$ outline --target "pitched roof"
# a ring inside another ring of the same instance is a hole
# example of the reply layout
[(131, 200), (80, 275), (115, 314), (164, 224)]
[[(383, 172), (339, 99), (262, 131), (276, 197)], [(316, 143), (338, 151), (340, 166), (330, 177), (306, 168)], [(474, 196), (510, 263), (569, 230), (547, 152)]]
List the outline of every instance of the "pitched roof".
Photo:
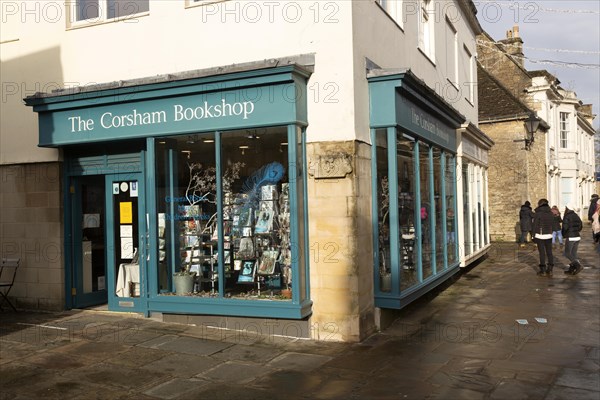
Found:
[(487, 120), (508, 118), (506, 119), (527, 117), (533, 111), (519, 99), (510, 92), (504, 85), (485, 70), (479, 62), (477, 63), (478, 81), (478, 91), (479, 121), (484, 122)]

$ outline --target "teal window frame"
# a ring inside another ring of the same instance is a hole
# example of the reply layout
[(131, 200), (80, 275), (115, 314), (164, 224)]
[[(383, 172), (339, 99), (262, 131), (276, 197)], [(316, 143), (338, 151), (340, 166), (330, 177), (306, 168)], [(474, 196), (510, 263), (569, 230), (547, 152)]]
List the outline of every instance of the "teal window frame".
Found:
[[(435, 249), (432, 259), (432, 274), (424, 279), (422, 271), (422, 228), (419, 214), (422, 201), (427, 201), (434, 206), (434, 181), (428, 176), (429, 194), (428, 199), (421, 199), (419, 160), (419, 148), (423, 143), (429, 146), (429, 174), (433, 173), (432, 146), (440, 148), (443, 154), (450, 154), (456, 159), (457, 146), (456, 131), (465, 121), (464, 117), (438, 96), (409, 70), (400, 73), (384, 74), (374, 74), (368, 77), (370, 100), (370, 119), (371, 139), (372, 199), (378, 199), (376, 131), (385, 129), (388, 143), (387, 156), (389, 182), (390, 250), (391, 291), (381, 292), (378, 230), (379, 214), (377, 200), (372, 201), (372, 235), (374, 266), (373, 271), (375, 306), (382, 308), (400, 309), (443, 282), (459, 269), (460, 259), (456, 256), (454, 262), (448, 263), (448, 245), (444, 244), (444, 264), (441, 270), (435, 266)], [(415, 194), (413, 201), (415, 212), (414, 224), (415, 234), (414, 259), (416, 263), (417, 283), (401, 291), (398, 213), (398, 181), (390, 177), (396, 177), (398, 173), (396, 139), (399, 134), (405, 135), (414, 139), (413, 157), (414, 185), (412, 189)], [(430, 220), (431, 242), (435, 246), (435, 223)], [(454, 184), (454, 202), (453, 207), (455, 218), (457, 214), (456, 193), (456, 184)], [(446, 215), (442, 220), (443, 241), (446, 231)], [(440, 179), (446, 179), (443, 165)], [(461, 236), (460, 232), (456, 232), (456, 241)], [(453, 169), (453, 179), (456, 180), (456, 170)], [(441, 204), (447, 207), (445, 196)], [(457, 255), (458, 244), (454, 249)]]
[[(195, 314), (292, 319), (302, 319), (311, 314), (310, 288), (307, 246), (292, 245), (292, 276), (294, 276), (294, 288), (291, 301), (256, 299), (235, 299), (225, 298), (223, 254), (224, 242), (223, 229), (218, 230), (218, 243), (219, 253), (217, 266), (220, 277), (218, 284), (218, 297), (174, 296), (162, 296), (158, 290), (158, 249), (155, 240), (150, 240), (149, 251), (149, 270), (156, 272), (148, 275), (149, 291), (147, 300), (149, 312), (157, 312), (179, 314)], [(287, 124), (288, 163), (290, 182), (290, 214), (291, 244), (298, 244), (302, 234), (304, 243), (308, 243), (306, 163), (306, 148), (305, 127), (298, 124)], [(215, 131), (199, 133), (199, 138), (203, 134), (214, 135), (215, 143), (217, 202), (217, 219), (219, 226), (223, 226), (221, 142), (226, 132)], [(150, 227), (149, 232), (151, 238), (156, 238), (158, 222), (155, 176), (155, 171), (151, 168), (146, 178), (148, 200), (146, 204), (149, 210)], [(156, 165), (156, 138), (147, 138), (147, 165)], [(292, 185), (292, 177), (298, 177), (299, 172), (303, 180), (303, 185)], [(302, 200), (302, 215), (300, 220), (298, 214), (300, 196)], [(299, 156), (298, 146), (292, 146), (296, 142), (303, 150)], [(300, 231), (300, 222), (304, 227), (304, 232)], [(175, 187), (168, 189), (174, 194)], [(171, 179), (171, 187), (175, 183)]]

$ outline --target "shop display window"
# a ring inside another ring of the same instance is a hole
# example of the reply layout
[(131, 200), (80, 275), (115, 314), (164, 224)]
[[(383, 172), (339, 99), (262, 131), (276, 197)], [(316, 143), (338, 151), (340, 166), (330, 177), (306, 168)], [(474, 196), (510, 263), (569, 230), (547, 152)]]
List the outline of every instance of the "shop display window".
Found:
[(399, 248), (401, 271), (400, 285), (402, 290), (409, 288), (419, 282), (417, 271), (417, 253), (419, 246), (416, 234), (417, 230), (416, 221), (416, 212), (415, 205), (416, 200), (415, 187), (418, 176), (414, 168), (415, 162), (414, 155), (416, 144), (413, 139), (403, 136), (399, 136), (396, 144), (398, 176), (398, 216), (399, 238)]
[(473, 241), (472, 236), (472, 220), (471, 209), (470, 205), (471, 199), (469, 164), (462, 164), (462, 176), (463, 182), (462, 186), (463, 190), (463, 202), (464, 200), (463, 208), (464, 212), (463, 213), (464, 219), (463, 223), (464, 239), (463, 245), (464, 251), (464, 255), (470, 255), (472, 251), (472, 245)]
[(446, 203), (446, 234), (447, 252), (448, 266), (457, 262), (457, 223), (455, 214), (456, 206), (455, 196), (456, 186), (455, 161), (455, 157), (449, 154), (445, 154), (445, 168), (444, 175)]
[(396, 132), (395, 144), (389, 142), (391, 133), (383, 129), (376, 129), (374, 133), (374, 164), (376, 168), (373, 186), (376, 203), (377, 232), (375, 236), (377, 252), (376, 264), (379, 280), (379, 293), (405, 292), (421, 284), (426, 279), (444, 271), (452, 262), (455, 266), (458, 259), (457, 254), (456, 193), (455, 156), (440, 148), (415, 139), (404, 133)]
[(433, 147), (432, 152), (433, 160), (434, 206), (435, 218), (433, 222), (434, 227), (433, 236), (435, 239), (435, 271), (441, 271), (444, 269), (445, 259), (446, 239), (445, 234), (445, 227), (444, 222), (446, 217), (445, 212), (445, 200), (442, 194), (442, 184), (444, 177), (442, 173), (442, 153), (441, 149)]
[[(165, 295), (290, 301), (292, 288), (301, 286), (293, 272), (304, 259), (298, 256), (298, 246), (292, 246), (292, 231), (295, 227), (302, 237), (303, 206), (291, 201), (294, 193), (303, 193), (302, 169), (290, 161), (289, 153), (297, 157), (302, 146), (302, 134), (298, 132), (300, 142), (293, 153), (288, 150), (288, 127), (279, 127), (181, 136), (157, 140), (157, 165), (159, 293)], [(174, 278), (183, 275), (190, 276), (191, 285), (184, 292), (178, 291)], [(290, 185), (297, 185), (292, 191)]]
[(377, 204), (379, 205), (378, 214), (378, 255), (380, 287), (380, 291), (385, 292), (391, 291), (392, 284), (392, 280), (390, 236), (390, 195), (388, 165), (388, 151), (387, 134), (386, 130), (381, 129), (376, 131), (375, 142), (376, 149), (377, 175)]
[(420, 210), (419, 214), (421, 223), (421, 249), (423, 280), (433, 274), (434, 251), (434, 244), (433, 242), (435, 211), (433, 207), (431, 195), (431, 180), (432, 176), (430, 162), (430, 146), (424, 143), (419, 143), (419, 165), (420, 187)]

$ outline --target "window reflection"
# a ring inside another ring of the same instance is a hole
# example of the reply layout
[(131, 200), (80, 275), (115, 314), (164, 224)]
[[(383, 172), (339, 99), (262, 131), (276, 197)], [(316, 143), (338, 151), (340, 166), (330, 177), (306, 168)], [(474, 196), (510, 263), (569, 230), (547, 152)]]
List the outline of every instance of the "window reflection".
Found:
[(421, 223), (422, 263), (423, 279), (432, 275), (433, 249), (432, 237), (433, 233), (433, 223), (432, 221), (435, 217), (435, 211), (431, 203), (430, 190), (430, 179), (429, 146), (423, 143), (419, 143), (419, 150), (420, 189), (421, 205), (419, 214)]
[(400, 262), (402, 274), (401, 277), (401, 290), (406, 289), (418, 283), (416, 254), (417, 250), (415, 219), (415, 182), (416, 176), (414, 168), (414, 156), (415, 142), (407, 137), (400, 137), (397, 141), (398, 189), (398, 221), (400, 240)]
[[(287, 127), (220, 133), (221, 148), (215, 149), (216, 134), (190, 135), (157, 140), (157, 161), (159, 292), (166, 295), (191, 295), (201, 297), (218, 297), (249, 299), (263, 298), (285, 300), (289, 298), (287, 290), (292, 288), (294, 281), (292, 274), (291, 217), (288, 158)], [(193, 286), (188, 292), (178, 293), (173, 278), (184, 273), (193, 275)], [(216, 154), (220, 149), (220, 160), (218, 164)]]

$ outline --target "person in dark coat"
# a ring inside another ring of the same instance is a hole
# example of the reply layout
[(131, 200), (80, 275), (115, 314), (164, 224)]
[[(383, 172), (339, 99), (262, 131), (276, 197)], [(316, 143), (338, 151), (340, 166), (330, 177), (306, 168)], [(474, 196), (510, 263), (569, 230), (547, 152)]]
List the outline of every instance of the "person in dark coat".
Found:
[(588, 219), (591, 223), (592, 222), (593, 216), (598, 206), (599, 195), (597, 194), (593, 194), (591, 197), (591, 202), (588, 211)]
[[(594, 194), (591, 196), (591, 200), (590, 205), (588, 209), (588, 219), (592, 224), (595, 212), (600, 206), (599, 198), (598, 194)], [(595, 242), (595, 237), (593, 232), (592, 231), (594, 240)]]
[(538, 206), (535, 210), (533, 221), (533, 232), (535, 241), (538, 249), (540, 262), (538, 275), (543, 276), (552, 276), (552, 272), (554, 264), (552, 249), (552, 227), (554, 218), (547, 199), (540, 199), (538, 202)]
[(580, 233), (583, 227), (582, 219), (575, 213), (572, 205), (568, 204), (565, 207), (562, 231), (563, 235), (566, 239), (565, 256), (570, 260), (569, 269), (564, 271), (565, 274), (572, 275), (578, 274), (583, 268), (577, 257), (577, 253), (580, 240)]
[(529, 201), (525, 201), (525, 203), (521, 206), (519, 214), (519, 222), (521, 231), (521, 235), (519, 241), (521, 247), (524, 247), (527, 242), (527, 235), (530, 234), (533, 241), (532, 228), (532, 223), (534, 215)]

